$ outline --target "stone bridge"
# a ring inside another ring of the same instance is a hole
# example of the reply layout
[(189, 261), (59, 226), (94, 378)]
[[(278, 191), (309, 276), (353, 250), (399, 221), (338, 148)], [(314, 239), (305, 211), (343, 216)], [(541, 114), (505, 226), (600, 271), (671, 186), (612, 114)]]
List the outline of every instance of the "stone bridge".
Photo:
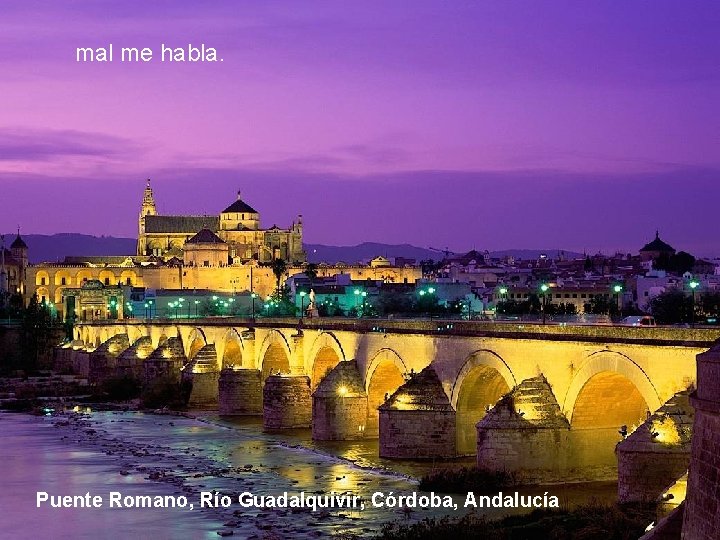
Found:
[(720, 332), (706, 329), (488, 323), (461, 321), (338, 319), (272, 320), (216, 319), (130, 320), (81, 324), (75, 330), (74, 341), (56, 350), (59, 360), (89, 374), (92, 383), (118, 375), (135, 376), (147, 384), (162, 376), (192, 381), (191, 406), (218, 406), (221, 414), (263, 414), (266, 428), (312, 427), (315, 439), (346, 439), (380, 437), (380, 454), (385, 457), (438, 458), (477, 454), (480, 465), (523, 471), (540, 480), (606, 478), (617, 474), (615, 451), (623, 425), (631, 433), (669, 400), (695, 384), (695, 356), (709, 348)]

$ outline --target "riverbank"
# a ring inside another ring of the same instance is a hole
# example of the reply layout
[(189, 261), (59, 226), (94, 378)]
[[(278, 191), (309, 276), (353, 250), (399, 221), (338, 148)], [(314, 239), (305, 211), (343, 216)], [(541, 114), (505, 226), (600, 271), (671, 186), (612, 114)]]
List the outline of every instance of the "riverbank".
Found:
[[(241, 538), (287, 538), (310, 538), (330, 536), (365, 537), (376, 534), (384, 522), (396, 521), (411, 524), (427, 518), (460, 517), (468, 513), (493, 519), (530, 510), (519, 508), (465, 509), (463, 495), (450, 496), (457, 509), (386, 506), (376, 507), (371, 503), (374, 493), (408, 495), (417, 492), (417, 474), (426, 463), (404, 463), (394, 469), (372, 457), (372, 441), (331, 448), (313, 447), (308, 429), (290, 433), (264, 433), (259, 419), (229, 420), (200, 412), (200, 418), (190, 418), (196, 413), (160, 414), (114, 411), (85, 413), (79, 412), (52, 413), (45, 417), (0, 413), (0, 421), (7, 443), (0, 452), (5, 463), (9, 462), (14, 473), (14, 491), (19, 494), (11, 502), (16, 521), (14, 531), (22, 532), (22, 523), (36, 525), (40, 532), (53, 529), (49, 524), (71, 517), (74, 525), (67, 532), (54, 530), (52, 538), (107, 537), (96, 532), (119, 519), (119, 528), (136, 513), (155, 539), (171, 536), (168, 531), (189, 530), (193, 537), (216, 536), (218, 531), (231, 531)], [(35, 492), (40, 491), (57, 494), (82, 494), (88, 491), (125, 491), (130, 486), (129, 495), (155, 494), (183, 496), (196, 505), (193, 510), (173, 508), (68, 510), (35, 508)], [(304, 493), (308, 496), (350, 493), (365, 501), (365, 509), (331, 509), (315, 511), (293, 508), (241, 508), (236, 501), (244, 491), (263, 496)], [(580, 492), (558, 485), (551, 490), (563, 506), (572, 506), (602, 494), (591, 489)], [(233, 502), (226, 508), (198, 508), (201, 495), (208, 492), (229, 496)], [(537, 488), (528, 488), (523, 494), (537, 493)]]

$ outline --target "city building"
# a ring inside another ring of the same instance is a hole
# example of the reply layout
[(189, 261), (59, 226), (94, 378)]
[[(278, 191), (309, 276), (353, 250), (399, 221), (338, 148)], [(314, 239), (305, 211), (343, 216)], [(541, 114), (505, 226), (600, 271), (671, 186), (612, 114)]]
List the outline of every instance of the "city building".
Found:
[(160, 257), (166, 260), (173, 257), (183, 258), (185, 244), (203, 230), (208, 230), (227, 244), (227, 264), (235, 264), (253, 260), (260, 262), (268, 262), (274, 259), (281, 259), (293, 263), (303, 263), (306, 259), (302, 244), (303, 225), (301, 214), (287, 230), (274, 225), (266, 230), (261, 228), (259, 212), (242, 200), (239, 191), (236, 200), (216, 216), (178, 215), (162, 215), (158, 213), (152, 188), (148, 179), (143, 196), (139, 218), (139, 229), (137, 249), (137, 256)]

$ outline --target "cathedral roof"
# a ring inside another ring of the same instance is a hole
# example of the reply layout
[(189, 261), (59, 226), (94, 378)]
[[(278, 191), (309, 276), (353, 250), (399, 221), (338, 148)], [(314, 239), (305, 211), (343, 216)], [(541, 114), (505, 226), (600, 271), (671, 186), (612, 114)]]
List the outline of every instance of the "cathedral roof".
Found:
[(222, 213), (252, 213), (257, 214), (258, 212), (249, 205), (240, 199), (239, 199), (225, 209)]
[(208, 229), (202, 229), (190, 239), (186, 241), (186, 244), (224, 244), (225, 242), (214, 233)]
[(650, 242), (640, 249), (640, 252), (654, 251), (663, 252), (675, 252), (674, 248), (659, 238), (659, 232), (656, 231), (656, 236), (654, 240)]
[(26, 244), (22, 239), (19, 233), (18, 234), (16, 238), (11, 245), (11, 248), (22, 249), (27, 249), (28, 246)]
[(187, 233), (194, 234), (203, 229), (219, 230), (219, 218), (216, 216), (171, 216), (147, 215), (145, 218), (145, 233)]

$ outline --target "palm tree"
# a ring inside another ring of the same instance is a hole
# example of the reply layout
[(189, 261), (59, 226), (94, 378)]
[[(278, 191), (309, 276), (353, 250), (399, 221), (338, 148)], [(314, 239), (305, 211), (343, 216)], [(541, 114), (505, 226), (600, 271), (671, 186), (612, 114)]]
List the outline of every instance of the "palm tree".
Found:
[(273, 259), (271, 266), (274, 275), (276, 279), (276, 290), (279, 296), (280, 290), (280, 284), (283, 276), (287, 270), (287, 262), (283, 259)]

